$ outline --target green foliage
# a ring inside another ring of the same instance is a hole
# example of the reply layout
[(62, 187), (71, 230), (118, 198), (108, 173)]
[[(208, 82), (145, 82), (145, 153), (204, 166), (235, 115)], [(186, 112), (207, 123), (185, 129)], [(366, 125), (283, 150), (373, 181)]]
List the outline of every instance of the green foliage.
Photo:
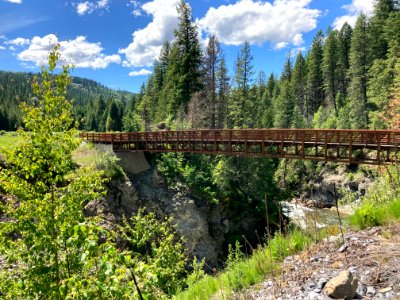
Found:
[(316, 112), (323, 101), (323, 77), (322, 66), (323, 52), (322, 48), (323, 40), (323, 35), (320, 30), (315, 37), (308, 56), (307, 59), (307, 96), (306, 109), (307, 117), (311, 116)]
[(212, 177), (211, 173), (213, 169), (210, 157), (198, 155), (188, 155), (177, 153), (167, 153), (161, 155), (157, 160), (157, 168), (160, 173), (164, 174), (170, 187), (173, 187), (180, 182), (186, 184), (192, 192), (194, 196), (207, 200), (210, 202), (217, 202), (217, 192), (214, 184), (211, 179)]
[[(58, 75), (53, 74), (59, 55), (57, 47), (49, 56), (49, 69), (42, 68), (42, 78), (35, 77), (32, 89), (37, 97), (30, 103), (23, 103), (21, 107), (25, 128), (30, 132), (19, 131), (23, 142), (7, 152), (7, 167), (0, 171), (1, 186), (8, 195), (3, 210), (9, 221), (0, 222), (1, 254), (6, 260), (8, 266), (1, 271), (0, 277), (7, 298), (34, 298), (38, 297), (61, 298), (67, 279), (81, 267), (83, 262), (77, 263), (72, 271), (70, 261), (79, 250), (70, 243), (75, 226), (84, 221), (81, 205), (84, 201), (92, 199), (99, 195), (94, 189), (101, 190), (102, 181), (97, 173), (92, 170), (76, 170), (72, 158), (72, 152), (79, 144), (75, 130), (70, 128), (72, 124), (71, 104), (65, 99), (67, 87), (70, 82), (68, 67), (64, 67)], [(11, 267), (15, 262), (17, 267)], [(18, 222), (9, 222), (14, 219)]]
[(367, 71), (370, 65), (370, 63), (367, 50), (369, 41), (367, 33), (368, 27), (368, 22), (367, 17), (362, 13), (358, 18), (358, 19), (354, 29), (351, 42), (349, 75), (350, 75), (349, 94), (349, 100), (350, 118), (351, 128), (358, 129), (367, 128), (368, 121), (367, 114)]
[(386, 218), (385, 209), (381, 206), (377, 205), (373, 203), (366, 202), (359, 208), (355, 211), (353, 215), (350, 219), (350, 223), (361, 229), (385, 224)]
[[(42, 68), (42, 76), (35, 78), (33, 87), (36, 97), (31, 103), (24, 103), (21, 107), (26, 128), (29, 132), (20, 129), (21, 143), (8, 150), (6, 165), (0, 169), (1, 192), (5, 194), (0, 206), (2, 217), (0, 224), (0, 254), (2, 258), (2, 267), (0, 271), (0, 298), (5, 299), (130, 299), (138, 297), (139, 287), (145, 299), (159, 299), (182, 288), (185, 260), (181, 241), (176, 241), (169, 219), (159, 223), (151, 213), (145, 217), (141, 211), (129, 221), (125, 221), (121, 231), (132, 249), (122, 251), (117, 248), (113, 234), (96, 224), (101, 222), (95, 218), (86, 218), (83, 213), (84, 204), (101, 196), (104, 181), (102, 172), (89, 167), (78, 169), (72, 158), (72, 154), (80, 142), (72, 125), (71, 103), (66, 100), (67, 87), (70, 82), (68, 67), (64, 66), (59, 74), (54, 74), (59, 55), (57, 46), (49, 55), (49, 68)], [(105, 156), (107, 168), (117, 162), (110, 156)], [(134, 283), (134, 277), (138, 283)]]
[[(124, 91), (117, 91), (109, 89), (94, 81), (74, 76), (71, 81), (67, 91), (67, 99), (73, 99), (73, 115), (75, 120), (79, 123), (80, 129), (101, 131), (105, 131), (105, 119), (103, 120), (104, 114), (108, 111), (104, 99), (112, 98), (119, 101), (125, 97), (130, 98), (136, 96), (131, 93)], [(22, 102), (33, 97), (32, 82), (35, 75), (31, 73), (9, 72), (0, 71), (0, 130), (6, 130), (8, 131), (15, 130), (22, 126), (22, 113), (19, 106)], [(99, 108), (98, 104), (102, 100), (105, 107)]]
[(125, 176), (125, 174), (122, 168), (118, 163), (119, 159), (117, 158), (113, 152), (105, 151), (100, 151), (98, 155), (96, 156), (95, 165), (96, 169), (102, 171), (105, 178), (113, 179), (118, 178)]
[(199, 281), (189, 285), (188, 289), (176, 295), (175, 299), (179, 300), (182, 299), (209, 299), (221, 295), (228, 295), (232, 292), (239, 291), (249, 287), (264, 280), (266, 275), (273, 276), (279, 274), (280, 262), (288, 255), (292, 255), (307, 248), (313, 243), (313, 239), (306, 234), (298, 230), (297, 229), (285, 236), (279, 233), (265, 245), (254, 250), (250, 257), (245, 257), (241, 251), (239, 243), (229, 247), (227, 267), (221, 273), (217, 273), (216, 276), (207, 275)]
[(285, 191), (288, 193), (287, 198), (288, 198), (299, 190), (301, 183), (304, 183), (304, 180), (309, 177), (313, 170), (312, 162), (305, 162), (301, 160), (281, 160), (279, 165), (274, 175), (275, 179), (280, 185), (285, 187)]
[[(120, 226), (121, 236), (128, 244), (128, 248), (136, 266), (136, 273), (143, 283), (143, 291), (156, 297), (156, 299), (166, 294), (170, 296), (183, 288), (185, 284), (185, 272), (186, 257), (184, 253), (183, 240), (176, 240), (171, 218), (166, 218), (162, 221), (158, 221), (153, 213), (145, 214), (143, 208), (135, 215), (128, 220), (123, 218), (123, 226)], [(195, 265), (197, 274), (199, 274), (199, 265)]]
[(250, 89), (253, 79), (254, 72), (253, 67), (253, 57), (250, 50), (250, 44), (246, 41), (242, 46), (239, 54), (235, 63), (235, 73), (234, 77), (235, 87), (232, 92), (232, 96), (228, 106), (229, 114), (229, 124), (234, 128), (248, 128), (251, 124), (253, 117), (251, 113), (253, 108), (252, 105), (253, 99), (250, 95)]
[(361, 204), (356, 209), (354, 213), (350, 218), (350, 223), (357, 228), (365, 229), (364, 228), (387, 224), (393, 220), (400, 220), (400, 171), (396, 166), (387, 168), (387, 173), (383, 175), (373, 188), (371, 188), (368, 194), (361, 199)]

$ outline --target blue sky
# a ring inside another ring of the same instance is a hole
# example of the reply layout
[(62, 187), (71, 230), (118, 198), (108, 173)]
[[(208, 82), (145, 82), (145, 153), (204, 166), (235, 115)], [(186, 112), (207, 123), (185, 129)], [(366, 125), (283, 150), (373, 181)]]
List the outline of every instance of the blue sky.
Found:
[[(161, 46), (165, 40), (173, 39), (173, 31), (178, 21), (175, 7), (179, 0), (73, 0), (0, 0), (0, 70), (37, 72), (40, 65), (45, 64), (48, 51), (55, 43), (60, 42), (64, 61), (76, 65), (71, 75), (84, 77), (96, 80), (108, 87), (136, 92), (152, 70), (152, 64), (157, 57)], [(325, 32), (328, 27), (339, 27), (346, 21), (353, 25), (358, 14), (362, 11), (368, 15), (372, 12), (373, 0), (277, 0), (273, 1), (251, 0), (189, 0), (195, 21), (197, 22), (202, 42), (205, 46), (209, 33), (215, 33), (219, 39), (231, 73), (233, 72), (233, 65), (241, 44), (246, 40), (251, 43), (256, 73), (262, 69), (267, 75), (272, 72), (279, 74), (286, 56), (290, 53), (294, 55), (299, 51), (307, 51), (316, 32), (321, 29)]]

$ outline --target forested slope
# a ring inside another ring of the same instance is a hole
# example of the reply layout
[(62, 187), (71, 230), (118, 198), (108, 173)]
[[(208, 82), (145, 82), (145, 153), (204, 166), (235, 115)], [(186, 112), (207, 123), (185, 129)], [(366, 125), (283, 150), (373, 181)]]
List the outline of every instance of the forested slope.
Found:
[[(129, 92), (113, 90), (106, 87), (95, 81), (78, 77), (73, 77), (72, 82), (68, 90), (68, 98), (73, 101), (75, 118), (80, 124), (80, 128), (86, 128), (92, 130), (105, 130), (107, 118), (110, 114), (111, 107), (116, 106), (119, 111), (114, 112), (114, 118), (121, 119), (125, 108), (129, 103), (135, 101), (135, 95)], [(27, 101), (32, 100), (32, 82), (36, 74), (19, 72), (10, 72), (0, 71), (0, 130), (14, 130), (22, 124), (21, 119), (21, 112), (19, 106), (22, 101)], [(95, 121), (93, 116), (99, 116)]]

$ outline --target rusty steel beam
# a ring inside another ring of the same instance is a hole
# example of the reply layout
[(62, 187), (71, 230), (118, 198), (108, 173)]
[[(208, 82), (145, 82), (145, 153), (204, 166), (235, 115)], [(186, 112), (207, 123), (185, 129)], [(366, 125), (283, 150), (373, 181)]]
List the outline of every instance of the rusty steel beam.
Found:
[(184, 152), (208, 154), (218, 154), (248, 156), (265, 156), (275, 158), (282, 158), (339, 162), (354, 164), (366, 164), (379, 165), (385, 163), (396, 163), (400, 148), (400, 130), (341, 130), (319, 129), (215, 129), (211, 130), (193, 130), (171, 131), (139, 132), (107, 133), (95, 133), (81, 132), (80, 138), (96, 143), (112, 144), (114, 151), (131, 152), (139, 151), (154, 152)]

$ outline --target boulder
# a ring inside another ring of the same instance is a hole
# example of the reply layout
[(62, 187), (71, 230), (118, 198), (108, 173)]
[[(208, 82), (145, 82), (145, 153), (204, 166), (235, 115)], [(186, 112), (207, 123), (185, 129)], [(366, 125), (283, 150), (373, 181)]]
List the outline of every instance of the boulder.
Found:
[(329, 297), (336, 299), (353, 299), (357, 290), (358, 284), (358, 279), (352, 275), (351, 271), (346, 270), (341, 272), (338, 276), (332, 278), (327, 282), (325, 286), (324, 291)]

